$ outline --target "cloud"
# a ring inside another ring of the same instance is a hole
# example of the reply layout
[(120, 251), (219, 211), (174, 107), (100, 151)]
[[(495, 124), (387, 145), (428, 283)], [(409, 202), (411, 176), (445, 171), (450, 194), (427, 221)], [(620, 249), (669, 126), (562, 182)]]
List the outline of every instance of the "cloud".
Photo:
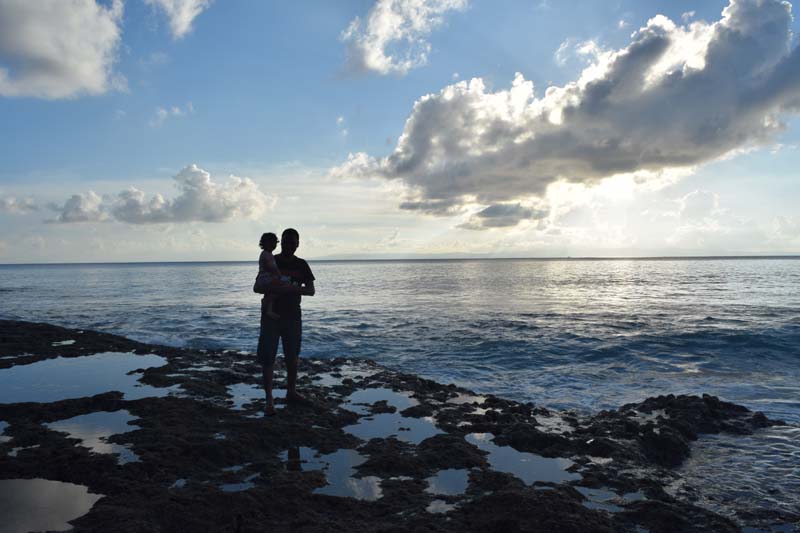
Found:
[(126, 85), (124, 78), (113, 73), (120, 41), (123, 5), (121, 0), (113, 0), (107, 7), (92, 0), (75, 0), (68, 2), (61, 0), (0, 0), (0, 96), (54, 99), (73, 97), (82, 94), (102, 94), (113, 88), (124, 89)]
[(472, 215), (468, 221), (458, 226), (465, 229), (481, 230), (483, 229), (512, 227), (524, 220), (532, 220), (543, 221), (549, 214), (549, 210), (540, 208), (528, 207), (522, 205), (518, 203), (512, 204), (493, 204)]
[(426, 64), (430, 50), (430, 44), (426, 37), (437, 27), (443, 23), (443, 15), (450, 11), (466, 9), (467, 0), (377, 0), (368, 14), (365, 24), (358, 16), (352, 20), (346, 30), (341, 33), (341, 40), (348, 44), (346, 68), (352, 72), (374, 72), (382, 75), (393, 74), (403, 75), (413, 69)]
[(560, 87), (549, 87), (542, 97), (535, 97), (533, 84), (517, 73), (510, 89), (490, 92), (481, 78), (460, 82), (420, 98), (414, 105), (392, 154), (378, 158), (365, 153), (350, 154), (345, 162), (331, 170), (332, 177), (381, 177), (402, 182), (414, 194), (414, 201), (401, 207), (428, 211), (433, 214), (449, 214), (470, 205), (506, 204), (542, 198), (553, 183), (568, 182), (592, 186), (607, 178), (621, 174), (656, 175), (714, 160), (731, 152), (770, 143), (783, 128), (782, 115), (800, 110), (800, 50), (791, 47), (791, 5), (778, 0), (732, 0), (716, 23), (695, 22), (684, 28), (659, 14), (632, 35), (630, 44), (619, 50), (600, 53), (575, 81)]
[(562, 42), (557, 50), (554, 54), (554, 60), (558, 65), (563, 66), (567, 64), (568, 60), (574, 57), (580, 58), (587, 62), (599, 61), (607, 52), (602, 49), (598, 43), (592, 40), (578, 41), (573, 38), (569, 38)]
[(188, 102), (184, 108), (177, 106), (173, 106), (168, 108), (164, 107), (158, 107), (155, 112), (154, 116), (150, 119), (149, 124), (152, 127), (159, 127), (169, 118), (184, 117), (194, 113), (194, 108), (192, 103)]
[(67, 223), (78, 222), (94, 222), (112, 220), (132, 224), (175, 223), (199, 221), (217, 223), (239, 218), (256, 219), (274, 206), (275, 199), (263, 193), (252, 180), (231, 175), (226, 184), (220, 185), (212, 181), (210, 174), (193, 163), (181, 171), (173, 178), (180, 194), (173, 199), (166, 199), (159, 193), (148, 198), (144, 192), (133, 187), (114, 195), (106, 195), (102, 197), (91, 191), (86, 194), (75, 194), (61, 206), (55, 205), (50, 207), (59, 213), (56, 219), (49, 222)]
[(0, 213), (21, 214), (25, 214), (38, 211), (39, 207), (32, 198), (24, 198), (6, 197), (4, 198), (0, 198)]
[(59, 212), (57, 218), (47, 222), (62, 223), (91, 222), (96, 222), (109, 220), (109, 216), (104, 206), (104, 199), (93, 191), (83, 194), (77, 194), (73, 195), (61, 206), (51, 204), (50, 208)]
[(144, 0), (147, 4), (162, 10), (166, 14), (169, 19), (170, 28), (174, 39), (180, 39), (187, 35), (192, 29), (192, 24), (195, 18), (211, 5), (211, 0)]

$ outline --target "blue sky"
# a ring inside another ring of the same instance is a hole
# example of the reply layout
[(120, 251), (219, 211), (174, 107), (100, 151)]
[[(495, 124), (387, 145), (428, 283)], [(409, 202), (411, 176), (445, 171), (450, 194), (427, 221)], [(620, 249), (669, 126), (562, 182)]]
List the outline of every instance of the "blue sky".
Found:
[[(420, 0), (280, 2), (173, 0), (38, 2), (0, 1), (0, 253), (0, 262), (199, 260), (235, 260), (255, 258), (259, 233), (293, 225), (301, 231), (301, 254), (310, 257), (677, 255), (800, 253), (798, 121), (797, 24), (779, 1), (697, 1), (542, 1)], [(646, 64), (659, 78), (639, 81), (624, 105), (606, 97), (594, 123), (588, 103), (599, 85), (622, 91), (610, 74), (635, 45), (666, 42), (673, 63)], [(728, 48), (741, 45), (728, 34), (745, 35), (755, 57)], [(666, 74), (682, 70), (686, 87), (670, 90)], [(561, 97), (544, 98), (548, 87), (571, 88)], [(760, 64), (788, 75), (769, 81)], [(553, 147), (539, 140), (550, 135), (563, 139)], [(577, 114), (552, 115), (573, 105)], [(718, 44), (719, 57), (707, 52)]]

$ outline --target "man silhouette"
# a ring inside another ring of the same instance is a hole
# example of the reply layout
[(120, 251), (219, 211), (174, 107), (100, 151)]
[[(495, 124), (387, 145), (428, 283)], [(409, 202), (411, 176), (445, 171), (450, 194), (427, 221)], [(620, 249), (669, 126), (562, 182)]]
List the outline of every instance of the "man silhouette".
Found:
[(294, 228), (286, 228), (281, 235), (281, 252), (274, 256), (281, 275), (290, 276), (293, 287), (286, 292), (280, 291), (271, 308), (279, 318), (271, 318), (268, 314), (268, 305), (262, 299), (262, 308), (260, 330), (257, 352), (258, 358), (262, 365), (263, 382), (266, 395), (265, 415), (271, 415), (275, 413), (273, 394), (273, 373), (279, 339), (282, 345), (287, 372), (287, 402), (304, 402), (305, 400), (296, 390), (297, 369), (301, 345), (302, 325), (301, 296), (311, 296), (315, 295), (314, 276), (306, 261), (294, 255), (299, 245), (299, 234)]

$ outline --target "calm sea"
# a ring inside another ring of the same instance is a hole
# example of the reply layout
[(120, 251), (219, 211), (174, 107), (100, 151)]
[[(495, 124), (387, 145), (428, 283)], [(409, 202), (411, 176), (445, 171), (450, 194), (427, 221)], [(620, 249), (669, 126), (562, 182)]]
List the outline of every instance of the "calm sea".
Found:
[[(800, 259), (664, 259), (658, 260), (498, 260), (310, 262), (317, 279), (317, 296), (304, 299), (304, 355), (310, 357), (365, 357), (400, 370), (486, 392), (554, 407), (593, 411), (665, 393), (709, 393), (800, 424)], [(0, 266), (0, 316), (111, 332), (152, 343), (254, 351), (258, 334), (259, 296), (250, 291), (257, 267), (254, 263), (184, 263)]]

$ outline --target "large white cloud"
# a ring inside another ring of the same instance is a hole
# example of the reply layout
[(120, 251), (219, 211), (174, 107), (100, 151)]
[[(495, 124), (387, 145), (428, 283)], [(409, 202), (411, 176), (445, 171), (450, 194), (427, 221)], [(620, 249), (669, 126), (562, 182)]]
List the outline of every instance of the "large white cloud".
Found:
[(202, 13), (211, 4), (211, 0), (145, 0), (146, 4), (159, 8), (166, 14), (169, 19), (170, 28), (174, 39), (179, 39), (191, 32), (194, 19)]
[(430, 48), (427, 37), (433, 29), (442, 24), (444, 14), (449, 11), (465, 9), (468, 0), (378, 0), (368, 13), (365, 23), (357, 16), (342, 34), (342, 40), (348, 44), (347, 69), (356, 72), (373, 72), (381, 74), (404, 74), (412, 69), (426, 64)]
[(59, 213), (52, 222), (66, 223), (77, 222), (93, 222), (111, 220), (133, 224), (199, 222), (224, 222), (237, 218), (258, 218), (274, 205), (275, 199), (261, 192), (256, 183), (248, 178), (229, 176), (227, 183), (221, 185), (212, 181), (210, 173), (193, 164), (186, 167), (173, 178), (180, 194), (173, 199), (166, 199), (159, 193), (148, 198), (144, 192), (135, 188), (130, 188), (115, 195), (100, 196), (93, 192), (74, 195), (62, 205), (50, 206)]
[(346, 162), (330, 171), (333, 176), (377, 176), (402, 180), (416, 195), (400, 207), (438, 214), (451, 213), (467, 205), (516, 205), (522, 200), (542, 198), (550, 185), (561, 180), (590, 185), (610, 176), (628, 173), (657, 174), (666, 170), (697, 165), (735, 151), (770, 142), (783, 127), (781, 115), (800, 109), (800, 50), (792, 47), (791, 4), (777, 0), (732, 0), (716, 23), (697, 22), (681, 27), (660, 14), (632, 35), (631, 43), (620, 50), (601, 52), (576, 81), (561, 87), (549, 87), (541, 97), (535, 97), (533, 84), (518, 73), (510, 89), (490, 92), (481, 78), (460, 82), (417, 100), (393, 153), (380, 159), (364, 153), (351, 154)]
[(122, 87), (125, 79), (112, 73), (121, 35), (120, 22), (123, 8), (121, 0), (115, 0), (107, 7), (90, 0), (0, 0), (0, 96), (28, 96), (53, 99), (75, 96), (81, 94), (101, 94), (114, 87)]

